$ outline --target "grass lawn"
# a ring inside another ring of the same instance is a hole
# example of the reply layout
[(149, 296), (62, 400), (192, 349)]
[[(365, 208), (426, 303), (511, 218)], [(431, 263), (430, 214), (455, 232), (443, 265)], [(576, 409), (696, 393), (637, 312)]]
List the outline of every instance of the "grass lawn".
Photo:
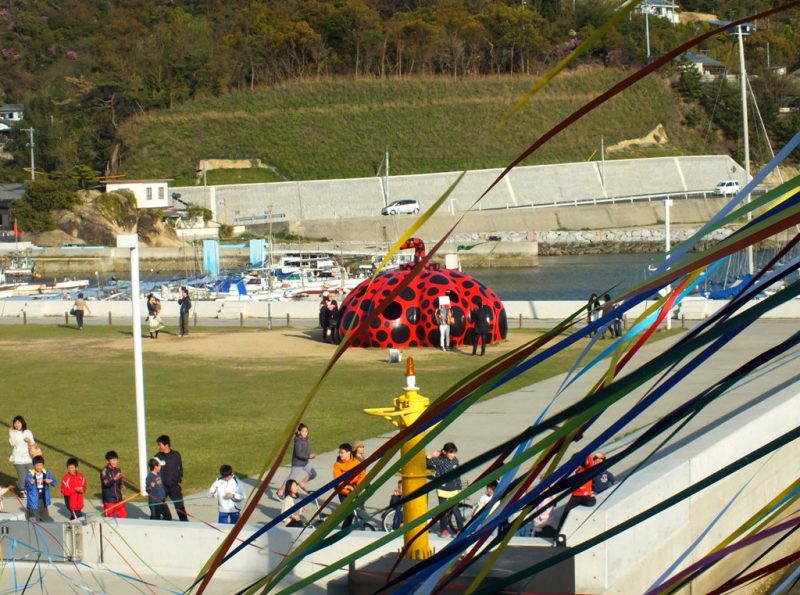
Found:
[[(186, 341), (167, 335), (156, 341), (144, 341), (148, 452), (156, 453), (155, 438), (162, 433), (170, 434), (174, 447), (182, 453), (185, 469), (184, 489), (190, 493), (209, 486), (222, 462), (230, 463), (240, 475), (257, 475), (270, 449), (298, 403), (314, 384), (333, 348), (316, 340), (319, 331), (306, 331), (199, 328)], [(98, 490), (96, 470), (104, 465), (104, 453), (111, 448), (119, 452), (123, 471), (135, 482), (137, 462), (134, 386), (130, 330), (122, 327), (88, 327), (81, 333), (60, 325), (4, 326), (0, 326), (0, 345), (3, 349), (3, 409), (0, 421), (8, 426), (15, 415), (23, 415), (43, 450), (49, 466), (60, 479), (67, 456), (77, 456), (93, 490)], [(384, 350), (353, 350), (339, 361), (303, 420), (312, 428), (312, 446), (317, 453), (332, 450), (342, 441), (362, 439), (391, 431), (387, 422), (361, 413), (364, 407), (389, 406), (404, 384), (404, 366), (387, 366)], [(416, 357), (419, 391), (432, 400), (461, 377), (488, 362), (488, 358), (474, 358), (421, 348), (404, 350), (404, 355)], [(567, 370), (579, 348), (572, 348), (505, 385), (503, 393)], [(490, 357), (533, 338), (538, 330), (513, 330), (509, 341), (487, 350)], [(0, 484), (12, 483), (13, 469), (8, 462), (0, 467)]]

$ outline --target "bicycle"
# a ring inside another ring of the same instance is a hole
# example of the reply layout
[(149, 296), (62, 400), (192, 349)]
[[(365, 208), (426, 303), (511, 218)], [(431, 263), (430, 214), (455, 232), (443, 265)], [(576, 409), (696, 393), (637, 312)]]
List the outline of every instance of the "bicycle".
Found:
[[(394, 508), (387, 510), (381, 515), (381, 526), (385, 532), (391, 532), (393, 529), (396, 512)], [(474, 513), (474, 507), (467, 502), (459, 502), (456, 506), (461, 514), (465, 524), (467, 523)], [(458, 526), (454, 515), (450, 515), (448, 526), (454, 535), (458, 530)]]
[(353, 530), (370, 531), (376, 531), (376, 527), (373, 523), (372, 518), (362, 505), (354, 511), (354, 518), (351, 526)]

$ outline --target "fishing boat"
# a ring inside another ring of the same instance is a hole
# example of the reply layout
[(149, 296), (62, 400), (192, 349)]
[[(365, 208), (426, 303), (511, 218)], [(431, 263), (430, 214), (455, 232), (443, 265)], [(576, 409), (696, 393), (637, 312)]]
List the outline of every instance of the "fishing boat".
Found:
[(35, 266), (33, 259), (19, 252), (15, 252), (11, 257), (10, 265), (3, 269), (4, 276), (8, 279), (29, 279), (34, 276)]

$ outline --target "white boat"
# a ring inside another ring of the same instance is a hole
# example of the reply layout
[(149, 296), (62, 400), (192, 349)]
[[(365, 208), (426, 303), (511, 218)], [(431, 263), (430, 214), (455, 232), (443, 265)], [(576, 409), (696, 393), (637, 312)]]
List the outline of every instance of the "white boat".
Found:
[(34, 276), (35, 265), (34, 260), (19, 253), (14, 253), (11, 258), (10, 265), (3, 269), (3, 273), (7, 279), (28, 279)]

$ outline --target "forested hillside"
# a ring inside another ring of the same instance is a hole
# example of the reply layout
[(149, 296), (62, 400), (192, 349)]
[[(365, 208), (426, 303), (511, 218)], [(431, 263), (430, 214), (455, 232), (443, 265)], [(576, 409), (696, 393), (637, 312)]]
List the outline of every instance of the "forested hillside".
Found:
[[(492, 74), (518, 78), (523, 89), (605, 21), (620, 2), (608, 0), (270, 0), (10, 0), (0, 3), (0, 89), (3, 101), (25, 104), (25, 126), (36, 129), (37, 170), (79, 173), (76, 177), (130, 169), (142, 174), (184, 174), (168, 171), (142, 154), (134, 139), (126, 135), (131, 117), (160, 119), (159, 110), (179, 109), (176, 113), (189, 114), (195, 102), (207, 107), (211, 98), (237, 93), (243, 105), (250, 101), (242, 96), (299, 81), (358, 80), (372, 81), (419, 80), (473, 81)], [(792, 127), (776, 117), (778, 104), (795, 90), (770, 74), (774, 67), (798, 68), (798, 10), (773, 17), (748, 39), (748, 68), (757, 75), (754, 91), (766, 101), (761, 113), (773, 137), (785, 136)], [(624, 20), (575, 65), (638, 68), (645, 60), (643, 16), (634, 15)], [(724, 18), (744, 16), (775, 4), (768, 0), (683, 0), (682, 10), (712, 13)], [(737, 130), (724, 127), (717, 104), (702, 99), (720, 94), (718, 89), (689, 88), (683, 96), (706, 114), (695, 114), (687, 125), (708, 131), (722, 124), (734, 147)], [(696, 35), (696, 24), (672, 25), (664, 19), (649, 18), (650, 48), (655, 56)], [(0, 167), (0, 177), (7, 180), (25, 177), (22, 167), (29, 165), (27, 135), (13, 134), (6, 147), (14, 158)], [(729, 36), (720, 35), (700, 49), (736, 68), (736, 57)], [(207, 128), (201, 125), (176, 134), (201, 136)], [(366, 84), (361, 92), (374, 93), (381, 85)], [(190, 156), (193, 161), (209, 153)]]

